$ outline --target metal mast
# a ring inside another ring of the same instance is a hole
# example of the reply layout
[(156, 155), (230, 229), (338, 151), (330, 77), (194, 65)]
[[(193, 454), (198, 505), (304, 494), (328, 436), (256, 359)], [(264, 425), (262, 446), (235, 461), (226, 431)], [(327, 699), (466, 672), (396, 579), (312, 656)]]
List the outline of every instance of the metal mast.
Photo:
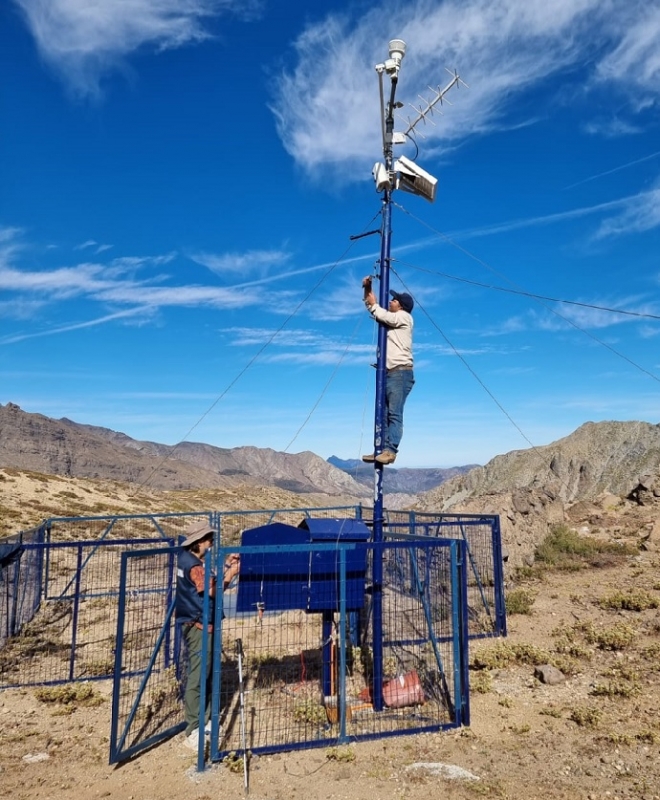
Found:
[[(394, 110), (403, 106), (395, 100), (401, 63), (406, 51), (406, 43), (399, 38), (389, 41), (389, 59), (375, 67), (379, 77), (382, 140), (384, 163), (376, 162), (372, 172), (377, 190), (382, 192), (379, 306), (388, 308), (391, 249), (391, 212), (392, 192), (398, 188), (423, 197), (431, 202), (435, 199), (437, 180), (414, 162), (402, 156), (395, 162), (393, 150), (395, 144), (403, 144), (419, 122), (429, 122), (438, 103), (442, 104), (446, 92), (461, 81), (455, 72), (452, 81), (443, 89), (430, 89), (435, 96), (429, 101), (422, 98), (423, 106), (412, 106), (417, 115), (413, 121), (409, 120), (404, 133), (394, 133)], [(383, 564), (382, 551), (384, 516), (383, 493), (383, 465), (374, 461), (374, 492), (373, 537), (374, 544), (372, 601), (373, 621), (373, 673), (372, 696), (374, 710), (379, 711), (383, 708), (382, 686), (383, 682), (382, 597)], [(379, 454), (383, 449), (386, 408), (386, 364), (387, 328), (379, 324), (377, 349), (374, 437), (374, 453)], [(385, 100), (384, 76), (390, 77), (389, 98)]]

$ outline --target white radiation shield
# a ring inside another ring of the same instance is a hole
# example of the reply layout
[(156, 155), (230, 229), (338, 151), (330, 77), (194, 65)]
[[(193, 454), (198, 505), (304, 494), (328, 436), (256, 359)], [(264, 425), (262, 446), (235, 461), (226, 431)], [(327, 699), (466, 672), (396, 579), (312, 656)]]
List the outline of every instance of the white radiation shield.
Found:
[(394, 165), (395, 170), (399, 173), (398, 188), (422, 197), (430, 202), (434, 202), (436, 196), (437, 178), (431, 175), (414, 162), (404, 156), (400, 156), (397, 160)]

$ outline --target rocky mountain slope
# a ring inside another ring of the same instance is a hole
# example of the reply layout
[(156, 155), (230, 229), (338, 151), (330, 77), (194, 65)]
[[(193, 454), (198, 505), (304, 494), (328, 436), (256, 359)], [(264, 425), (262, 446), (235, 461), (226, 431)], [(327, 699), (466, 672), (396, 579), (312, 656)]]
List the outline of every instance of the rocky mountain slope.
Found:
[(0, 466), (64, 476), (105, 479), (131, 483), (149, 488), (174, 490), (212, 488), (228, 488), (240, 485), (268, 485), (299, 493), (317, 493), (355, 500), (367, 495), (364, 488), (345, 473), (311, 452), (290, 454), (252, 447), (225, 449), (199, 443), (185, 442), (172, 446), (134, 440), (124, 434), (99, 427), (82, 425), (67, 419), (55, 420), (42, 415), (24, 412), (17, 405), (10, 403), (0, 407)]
[[(499, 516), (503, 539), (509, 558), (509, 566), (515, 568), (529, 562), (537, 545), (543, 540), (554, 524), (574, 522), (575, 512), (588, 510), (597, 518), (612, 511), (640, 505), (639, 485), (646, 486), (647, 506), (660, 492), (660, 426), (644, 422), (587, 422), (569, 436), (543, 447), (510, 452), (496, 457), (483, 467), (473, 469), (416, 498), (415, 510), (453, 513), (494, 514)], [(641, 526), (640, 537), (646, 533), (646, 526)]]
[(629, 422), (587, 422), (570, 435), (546, 446), (514, 451), (496, 457), (482, 467), (477, 467), (465, 474), (453, 478), (425, 495), (423, 505), (432, 505), (435, 509), (449, 510), (469, 499), (498, 492), (522, 489), (541, 490), (566, 503), (593, 498), (604, 492), (620, 495), (629, 492), (635, 482), (644, 475), (657, 473), (660, 468), (660, 425), (639, 421)]

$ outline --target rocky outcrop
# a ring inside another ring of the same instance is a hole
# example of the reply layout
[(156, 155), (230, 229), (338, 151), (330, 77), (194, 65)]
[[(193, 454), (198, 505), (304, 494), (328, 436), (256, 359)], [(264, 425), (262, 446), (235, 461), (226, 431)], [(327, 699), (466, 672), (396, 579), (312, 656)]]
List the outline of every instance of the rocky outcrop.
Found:
[[(533, 563), (535, 549), (549, 533), (552, 526), (565, 521), (565, 510), (563, 502), (550, 493), (540, 489), (520, 488), (513, 491), (493, 493), (467, 498), (452, 508), (452, 512), (495, 515), (499, 515), (502, 540), (509, 569), (515, 569)], [(416, 504), (416, 510), (433, 512), (437, 509), (427, 497)]]

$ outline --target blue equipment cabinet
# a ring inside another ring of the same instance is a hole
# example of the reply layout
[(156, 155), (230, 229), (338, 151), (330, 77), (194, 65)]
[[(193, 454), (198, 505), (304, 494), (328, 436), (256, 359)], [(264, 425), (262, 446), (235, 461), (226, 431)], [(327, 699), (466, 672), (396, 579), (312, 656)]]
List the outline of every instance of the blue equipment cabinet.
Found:
[[(240, 574), (238, 583), (237, 612), (248, 612), (257, 610), (274, 611), (302, 609), (308, 612), (331, 612), (339, 610), (340, 597), (339, 586), (339, 552), (334, 550), (314, 551), (294, 550), (287, 552), (285, 548), (281, 553), (244, 553), (241, 558)], [(316, 543), (358, 543), (356, 547), (346, 551), (346, 610), (355, 611), (364, 606), (367, 548), (358, 545), (368, 541), (371, 535), (363, 521), (352, 519), (334, 519), (306, 518), (298, 527), (277, 523), (246, 530), (242, 534), (241, 546), (300, 545)]]

